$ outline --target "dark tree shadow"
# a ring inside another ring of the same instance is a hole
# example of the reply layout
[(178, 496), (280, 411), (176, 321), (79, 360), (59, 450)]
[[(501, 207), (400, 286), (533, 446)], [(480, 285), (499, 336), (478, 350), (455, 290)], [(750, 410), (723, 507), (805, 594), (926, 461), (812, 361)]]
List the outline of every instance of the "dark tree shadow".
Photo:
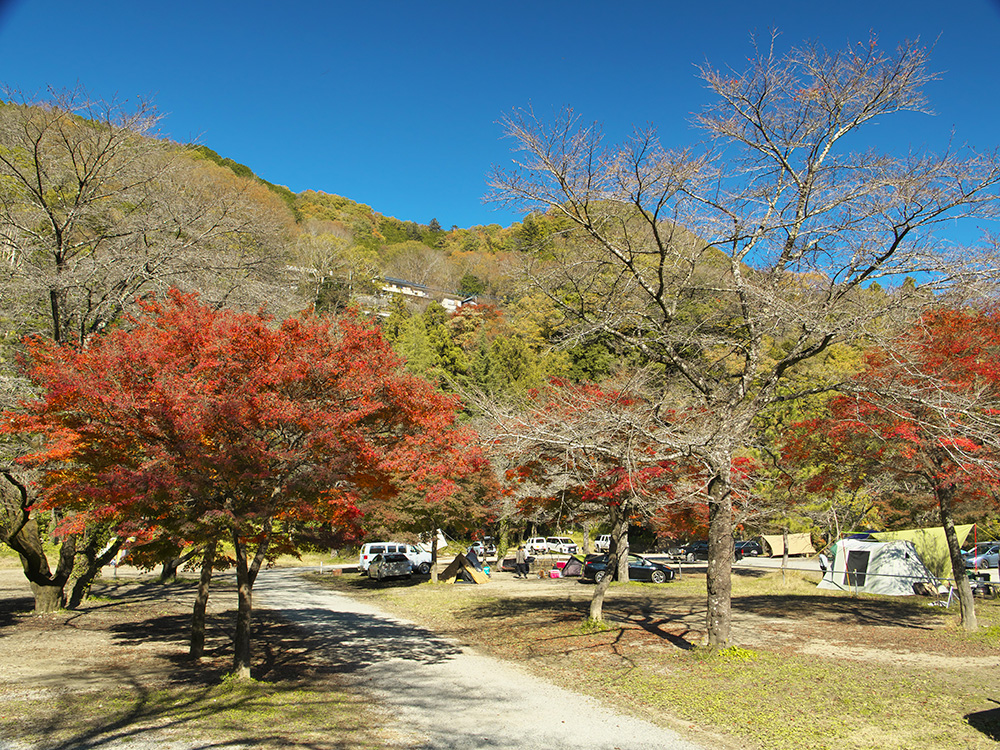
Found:
[(15, 624), (20, 617), (30, 614), (34, 608), (34, 600), (30, 597), (0, 598), (0, 638), (4, 635), (3, 630)]
[(787, 619), (791, 621), (807, 620), (856, 625), (885, 625), (922, 630), (932, 630), (940, 614), (922, 606), (922, 601), (841, 597), (796, 594), (792, 595), (768, 594), (762, 595), (733, 597), (733, 610), (775, 619)]
[[(963, 717), (969, 725), (993, 741), (1000, 742), (1000, 708), (994, 708), (968, 714)], [(990, 699), (990, 701), (999, 705), (1000, 702)]]

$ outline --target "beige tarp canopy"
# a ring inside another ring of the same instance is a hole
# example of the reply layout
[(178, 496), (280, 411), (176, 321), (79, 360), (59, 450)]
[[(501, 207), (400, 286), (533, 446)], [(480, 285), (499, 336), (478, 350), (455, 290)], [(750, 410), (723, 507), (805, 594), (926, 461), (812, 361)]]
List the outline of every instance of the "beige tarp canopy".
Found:
[[(929, 528), (888, 532), (872, 532), (871, 536), (880, 541), (892, 541), (899, 540), (912, 542), (923, 562), (934, 575), (940, 578), (947, 578), (951, 572), (950, 556), (942, 526)], [(963, 547), (966, 539), (975, 524), (968, 524), (955, 527), (959, 545)]]
[[(816, 553), (811, 541), (811, 537), (809, 533), (788, 534), (788, 555), (812, 555)], [(784, 556), (784, 535), (762, 535), (761, 539), (765, 555), (775, 557)]]

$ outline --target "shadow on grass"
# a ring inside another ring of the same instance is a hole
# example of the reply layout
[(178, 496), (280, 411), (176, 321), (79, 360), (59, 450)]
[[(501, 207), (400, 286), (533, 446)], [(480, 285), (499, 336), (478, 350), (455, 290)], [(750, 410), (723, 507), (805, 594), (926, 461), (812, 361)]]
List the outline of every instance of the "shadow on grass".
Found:
[(775, 619), (824, 621), (830, 623), (860, 625), (881, 625), (932, 631), (940, 613), (923, 606), (922, 600), (881, 598), (876, 599), (795, 594), (785, 595), (773, 594), (733, 596), (733, 610)]
[[(968, 722), (969, 726), (980, 732), (991, 740), (996, 741), (1000, 741), (1000, 708), (994, 708), (965, 715), (964, 719)], [(1000, 704), (1000, 702), (991, 699), (991, 702)]]
[(34, 608), (34, 600), (30, 597), (0, 598), (0, 637), (2, 637), (5, 629), (15, 624), (19, 617), (30, 614)]
[[(255, 680), (288, 681), (302, 685), (336, 674), (352, 673), (378, 662), (395, 659), (425, 663), (435, 663), (461, 652), (457, 646), (421, 627), (378, 616), (338, 612), (323, 608), (284, 609), (280, 616), (265, 609), (254, 609), (254, 664), (252, 672)], [(220, 663), (215, 670), (212, 661), (232, 654), (232, 631), (236, 618), (236, 610), (230, 610), (212, 615), (207, 619), (206, 658), (202, 663), (192, 662), (186, 655), (190, 624), (190, 615), (171, 615), (112, 626), (109, 630), (118, 644), (133, 645), (154, 641), (175, 644), (177, 648), (169, 660), (173, 663), (170, 680), (188, 683), (216, 682), (228, 666)]]
[[(120, 747), (142, 742), (151, 747), (165, 745), (182, 737), (184, 750), (207, 750), (211, 748), (300, 748), (304, 750), (330, 750), (371, 746), (372, 737), (363, 717), (363, 706), (358, 698), (349, 706), (341, 693), (331, 701), (325, 693), (289, 689), (271, 685), (216, 685), (154, 691), (124, 675), (117, 695), (66, 695), (44, 707), (44, 713), (36, 707), (26, 738), (31, 740), (34, 750), (81, 750)], [(281, 721), (275, 721), (274, 706), (290, 705), (290, 716), (279, 714)]]
[[(603, 611), (606, 622), (613, 628), (638, 628), (683, 650), (695, 649), (695, 644), (686, 639), (692, 633), (700, 635), (700, 631), (690, 627), (692, 621), (704, 617), (704, 607), (679, 600), (631, 596), (626, 598), (609, 597), (604, 604)], [(590, 601), (574, 600), (564, 596), (534, 596), (529, 598), (490, 600), (465, 607), (461, 613), (463, 618), (487, 618), (520, 622), (528, 626), (532, 623), (582, 623), (589, 615)], [(558, 637), (589, 638), (592, 634), (581, 631)]]

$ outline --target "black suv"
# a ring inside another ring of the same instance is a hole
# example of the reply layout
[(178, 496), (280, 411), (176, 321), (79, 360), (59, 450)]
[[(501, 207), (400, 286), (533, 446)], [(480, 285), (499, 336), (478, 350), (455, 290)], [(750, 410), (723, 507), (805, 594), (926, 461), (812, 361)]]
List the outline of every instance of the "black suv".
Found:
[(746, 556), (753, 556), (755, 557), (764, 554), (761, 545), (756, 541), (735, 541), (735, 554), (736, 560)]
[(708, 541), (696, 541), (689, 543), (682, 548), (682, 554), (687, 561), (708, 560)]

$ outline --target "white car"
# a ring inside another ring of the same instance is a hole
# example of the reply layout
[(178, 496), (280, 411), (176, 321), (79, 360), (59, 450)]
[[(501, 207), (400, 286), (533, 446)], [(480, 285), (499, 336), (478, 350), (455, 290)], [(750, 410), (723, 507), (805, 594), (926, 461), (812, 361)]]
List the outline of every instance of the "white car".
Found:
[(546, 546), (549, 553), (570, 554), (576, 554), (578, 551), (578, 546), (571, 538), (565, 537), (548, 537), (546, 540)]
[(527, 540), (525, 544), (527, 554), (532, 555), (546, 554), (548, 551), (548, 545), (545, 537), (535, 537)]
[(611, 538), (609, 534), (604, 534), (597, 537), (594, 543), (595, 551), (601, 553), (607, 553), (610, 549)]
[(373, 558), (379, 554), (399, 553), (405, 555), (410, 562), (414, 570), (422, 574), (430, 573), (432, 560), (430, 552), (418, 546), (409, 544), (393, 542), (372, 542), (363, 545), (359, 556), (359, 567), (362, 574), (366, 574)]

